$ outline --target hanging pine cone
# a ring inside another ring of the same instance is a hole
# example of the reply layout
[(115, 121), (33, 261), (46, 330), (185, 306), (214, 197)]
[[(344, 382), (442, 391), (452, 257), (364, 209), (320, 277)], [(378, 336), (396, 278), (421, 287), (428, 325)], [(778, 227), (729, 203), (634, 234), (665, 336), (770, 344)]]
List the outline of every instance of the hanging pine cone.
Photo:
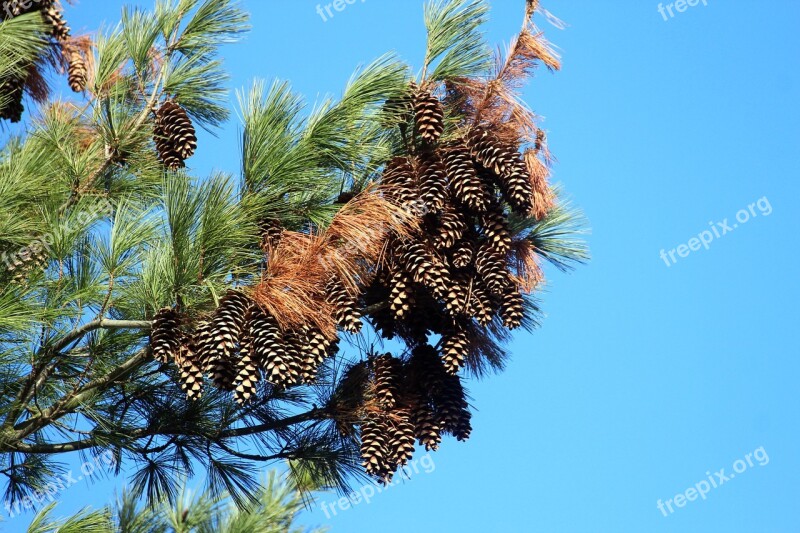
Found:
[(435, 247), (446, 250), (452, 248), (458, 240), (462, 238), (464, 234), (468, 229), (467, 224), (461, 214), (449, 207), (439, 216), (438, 227), (433, 234), (432, 241)]
[(261, 234), (260, 249), (266, 254), (268, 254), (276, 248), (280, 242), (284, 230), (279, 221), (272, 219), (264, 219), (259, 222), (259, 227)]
[(511, 284), (508, 284), (503, 293), (500, 314), (504, 324), (509, 329), (515, 329), (521, 326), (524, 315), (524, 311), (523, 298), (518, 288)]
[(22, 102), (23, 98), (24, 79), (18, 78), (2, 78), (0, 81), (0, 94), (5, 95), (8, 99), (7, 105), (0, 109), (0, 119), (6, 119), (13, 123), (19, 122), (24, 111), (24, 107)]
[(387, 443), (388, 424), (384, 416), (378, 413), (368, 413), (361, 424), (361, 439), (360, 452), (362, 459), (362, 464), (367, 473), (385, 482), (387, 477), (391, 478), (392, 469), (389, 465), (390, 453)]
[(408, 365), (408, 371), (409, 381), (416, 389), (422, 398), (430, 398), (434, 391), (438, 390), (441, 386), (442, 379), (447, 376), (442, 359), (434, 348), (428, 344), (420, 344), (413, 349)]
[(444, 207), (446, 203), (448, 195), (447, 188), (447, 174), (444, 164), (438, 156), (434, 154), (429, 154), (421, 158), (419, 167), (420, 195), (428, 211), (435, 213), (441, 211)]
[(455, 275), (452, 279), (444, 299), (446, 311), (452, 316), (454, 316), (467, 313), (469, 306), (470, 294), (472, 289), (471, 285), (471, 281), (466, 275)]
[(410, 413), (406, 410), (399, 410), (392, 412), (392, 419), (389, 421), (387, 445), (389, 453), (389, 464), (396, 468), (407, 465), (415, 450), (415, 427), (410, 421)]
[(462, 146), (454, 146), (447, 151), (444, 160), (454, 197), (469, 209), (478, 212), (482, 212), (488, 207), (490, 200), (489, 194), (477, 172), (468, 150)]
[(155, 131), (154, 129), (156, 147), (162, 162), (170, 169), (176, 170), (185, 166), (185, 160), (192, 156), (197, 146), (195, 130), (189, 117), (183, 108), (171, 100), (167, 100), (156, 112)]
[(424, 283), (424, 281), (434, 275), (433, 268), (434, 270), (433, 261), (431, 255), (423, 244), (418, 242), (407, 242), (401, 248), (401, 252), (400, 261), (403, 267), (415, 283)]
[(414, 113), (413, 101), (410, 95), (405, 94), (397, 97), (387, 99), (383, 107), (383, 112), (389, 125), (393, 126), (395, 125), (399, 126), (402, 133), (405, 137), (408, 124), (411, 120)]
[(444, 364), (445, 370), (450, 374), (456, 374), (464, 365), (465, 360), (469, 347), (469, 336), (463, 329), (457, 329), (450, 332), (442, 338), (442, 352), (441, 356)]
[(253, 338), (248, 335), (243, 335), (240, 345), (240, 357), (236, 364), (235, 395), (237, 402), (242, 405), (249, 401), (257, 392), (257, 384), (260, 379), (260, 373), (256, 355), (253, 348)]
[(294, 354), (287, 351), (279, 324), (274, 318), (255, 305), (249, 310), (247, 330), (252, 341), (253, 360), (266, 371), (266, 380), (281, 388), (288, 388), (298, 383), (300, 375), (300, 359)]
[(475, 318), (480, 325), (484, 326), (488, 326), (492, 321), (495, 309), (492, 299), (479, 283), (473, 286), (469, 305), (470, 315)]
[(411, 420), (414, 427), (415, 436), (418, 440), (419, 444), (425, 446), (426, 451), (434, 451), (438, 450), (441, 440), (440, 428), (437, 422), (434, 414), (427, 402), (420, 402), (413, 407)]
[(400, 393), (400, 383), (402, 379), (402, 362), (390, 354), (386, 354), (374, 358), (372, 362), (376, 398), (383, 408), (388, 409), (393, 409), (397, 403)]
[(87, 72), (85, 62), (83, 56), (77, 51), (71, 52), (69, 57), (68, 80), (70, 86), (73, 92), (81, 92), (85, 89), (87, 81)]
[[(210, 351), (216, 354), (214, 358), (206, 361), (207, 366), (206, 370), (210, 372), (214, 385), (224, 390), (233, 390), (236, 376), (236, 361), (235, 357), (245, 324), (246, 315), (251, 304), (251, 300), (241, 292), (233, 290), (229, 290), (220, 301), (211, 322), (211, 342), (213, 347)], [(210, 350), (201, 348), (204, 352)]]
[(162, 364), (166, 364), (175, 358), (182, 343), (184, 336), (180, 329), (181, 323), (181, 318), (178, 312), (174, 308), (166, 307), (159, 310), (155, 315), (153, 319), (150, 335), (150, 344), (154, 359)]
[(472, 430), (470, 422), (471, 418), (469, 407), (460, 377), (455, 375), (447, 375), (438, 391), (435, 402), (442, 429), (452, 434), (460, 441), (468, 439)]
[(51, 0), (45, 0), (41, 8), (42, 16), (44, 20), (51, 28), (51, 35), (60, 42), (64, 43), (70, 38), (70, 29), (65, 20), (58, 4)]
[(413, 205), (418, 201), (419, 195), (418, 190), (415, 184), (415, 171), (413, 166), (408, 158), (402, 157), (395, 157), (386, 166), (381, 179), (381, 184), (388, 188), (387, 196), (396, 202), (402, 205)]
[(423, 281), (424, 286), (427, 287), (436, 298), (444, 298), (447, 293), (452, 282), (450, 273), (444, 261), (436, 252), (430, 254), (431, 266)]
[(413, 94), (413, 101), (417, 133), (424, 142), (431, 144), (436, 143), (439, 139), (444, 130), (444, 110), (440, 101), (427, 90), (419, 89)]
[(192, 401), (199, 399), (202, 395), (203, 387), (203, 376), (202, 363), (196, 351), (195, 344), (188, 338), (180, 347), (176, 361), (180, 361), (179, 365), (180, 377), (180, 385), (182, 389), (186, 394), (188, 399)]
[(334, 317), (340, 327), (347, 332), (355, 334), (359, 332), (362, 328), (361, 313), (358, 308), (357, 300), (350, 293), (344, 285), (337, 278), (331, 278), (326, 287), (326, 296), (328, 303), (334, 308)]
[(505, 197), (514, 210), (520, 214), (527, 215), (533, 207), (532, 200), (533, 190), (527, 168), (518, 149), (503, 143), (485, 129), (474, 129), (468, 137), (467, 142), (471, 155), (484, 167), (492, 171), (498, 178)]
[(482, 280), (487, 290), (492, 294), (498, 295), (502, 293), (509, 281), (509, 274), (506, 268), (506, 262), (504, 257), (497, 253), (492, 246), (485, 242), (479, 247), (476, 255), (475, 264), (476, 269)]
[(351, 366), (346, 370), (338, 384), (331, 400), (332, 408), (331, 416), (340, 435), (344, 437), (352, 437), (356, 434), (355, 429), (355, 424), (358, 420), (357, 412), (363, 406), (366, 387), (369, 376), (369, 370), (366, 362), (362, 361)]
[(473, 243), (466, 239), (462, 239), (455, 243), (455, 244), (450, 252), (450, 262), (453, 267), (457, 269), (463, 269), (471, 265), (474, 255)]
[(407, 317), (414, 305), (414, 297), (411, 284), (413, 284), (408, 273), (404, 270), (398, 269), (392, 276), (390, 283), (391, 289), (389, 299), (391, 312), (394, 317), (399, 320)]
[(300, 334), (299, 338), (302, 356), (302, 378), (304, 382), (310, 384), (316, 382), (317, 369), (330, 354), (332, 348), (332, 344), (319, 329), (313, 326), (306, 326)]
[(505, 256), (511, 248), (512, 242), (512, 238), (507, 217), (499, 207), (493, 209), (482, 216), (481, 218), (483, 233), (489, 243), (497, 253)]
[(193, 338), (199, 360), (201, 364), (201, 368), (206, 372), (210, 372), (213, 362), (220, 358), (220, 351), (219, 344), (215, 341), (212, 323), (209, 319), (198, 323), (195, 329)]

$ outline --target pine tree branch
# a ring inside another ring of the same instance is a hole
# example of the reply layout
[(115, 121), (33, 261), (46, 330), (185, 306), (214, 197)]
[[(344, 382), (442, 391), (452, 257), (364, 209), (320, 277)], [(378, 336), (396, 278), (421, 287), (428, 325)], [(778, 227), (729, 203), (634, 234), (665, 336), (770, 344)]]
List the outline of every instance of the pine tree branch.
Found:
[(43, 410), (39, 416), (22, 422), (13, 428), (18, 432), (16, 438), (20, 440), (41, 429), (51, 422), (72, 411), (83, 403), (96, 390), (102, 390), (137, 369), (148, 360), (147, 351), (143, 349), (125, 362), (104, 376), (86, 384), (47, 409)]
[[(214, 444), (233, 454), (223, 441), (230, 438), (254, 435), (282, 429), (313, 420), (322, 420), (328, 417), (327, 410), (320, 408), (315, 408), (303, 413), (267, 423), (224, 430), (212, 435), (207, 435), (177, 430), (165, 430), (150, 428), (143, 428), (135, 430), (123, 436), (133, 441), (145, 438), (164, 436), (169, 437), (179, 436), (207, 438)], [(89, 449), (100, 445), (96, 437), (61, 443), (41, 443), (31, 444), (20, 441), (0, 443), (0, 451), (5, 452), (14, 451), (33, 454), (48, 454), (65, 453)], [(273, 458), (280, 458), (280, 454), (273, 457), (253, 456), (251, 460), (269, 460)]]
[(150, 321), (119, 320), (97, 319), (82, 325), (69, 333), (52, 345), (46, 347), (43, 353), (45, 357), (38, 364), (34, 364), (33, 368), (24, 385), (20, 390), (13, 407), (4, 421), (2, 428), (8, 430), (24, 410), (29, 401), (46, 380), (49, 374), (52, 358), (72, 343), (77, 341), (89, 332), (99, 329), (148, 329), (152, 326)]
[(99, 329), (149, 329), (152, 325), (152, 321), (140, 320), (113, 320), (100, 318), (84, 324), (69, 333), (46, 350), (51, 353), (57, 353), (90, 332)]

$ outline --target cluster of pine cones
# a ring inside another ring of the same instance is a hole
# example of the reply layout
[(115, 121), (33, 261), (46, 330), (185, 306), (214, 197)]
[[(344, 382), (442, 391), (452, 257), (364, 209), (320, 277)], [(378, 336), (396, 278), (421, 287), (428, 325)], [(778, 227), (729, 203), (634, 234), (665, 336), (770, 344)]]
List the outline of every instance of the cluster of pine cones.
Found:
[(386, 338), (398, 336), (411, 346), (426, 343), (430, 334), (442, 335), (441, 355), (448, 372), (455, 373), (462, 367), (470, 350), (470, 331), (477, 325), (485, 328), (497, 317), (506, 328), (519, 328), (523, 319), (523, 298), (509, 268), (509, 253), (513, 244), (512, 233), (509, 227), (509, 211), (528, 217), (533, 207), (533, 185), (518, 147), (502, 142), (489, 131), (474, 126), (461, 137), (446, 143), (439, 143), (444, 127), (444, 107), (430, 92), (417, 89), (408, 102), (417, 140), (410, 156), (394, 158), (386, 167), (381, 181), (403, 205), (423, 205), (425, 212), (420, 230), (412, 238), (391, 243), (387, 265), (377, 274), (375, 282), (368, 292), (368, 303), (388, 300), (390, 306), (372, 316), (376, 326)]
[[(71, 88), (74, 92), (82, 92), (85, 88), (87, 80), (87, 72), (85, 60), (79, 52), (69, 45), (70, 29), (63, 17), (58, 0), (38, 0), (31, 2), (14, 2), (8, 3), (8, 12), (4, 8), (0, 13), (0, 22), (6, 18), (12, 18), (35, 11), (40, 11), (45, 22), (50, 29), (50, 34), (66, 54), (68, 62), (68, 81)], [(0, 119), (7, 119), (13, 122), (19, 122), (24, 111), (24, 106), (22, 102), (25, 85), (28, 80), (24, 77), (6, 77), (0, 79), (0, 92), (10, 97), (10, 102), (4, 107), (0, 109)], [(22, 7), (25, 3), (29, 7)]]
[[(416, 347), (406, 362), (387, 353), (352, 366), (346, 373), (339, 388), (343, 393), (342, 418), (336, 420), (342, 435), (355, 435), (354, 422), (360, 425), (360, 450), (365, 471), (384, 483), (390, 482), (394, 473), (411, 459), (415, 450), (415, 439), (429, 451), (438, 449), (443, 434), (451, 434), (459, 440), (467, 440), (471, 431), (471, 416), (460, 377), (447, 372), (435, 349), (427, 344)], [(359, 413), (354, 421), (351, 413)]]
[[(309, 325), (293, 330), (282, 330), (277, 321), (248, 296), (239, 291), (229, 290), (209, 318), (192, 327), (178, 311), (172, 308), (161, 309), (154, 317), (150, 342), (153, 357), (161, 363), (172, 361), (179, 369), (181, 387), (192, 401), (202, 395), (205, 375), (210, 378), (214, 386), (234, 393), (239, 403), (246, 403), (256, 393), (258, 384), (262, 379), (279, 388), (286, 388), (315, 381), (319, 365), (337, 350), (336, 341), (329, 340), (317, 327)], [(354, 318), (354, 308), (349, 306), (350, 312), (338, 312), (345, 326), (360, 327), (360, 321)], [(329, 299), (341, 298), (341, 285), (332, 281), (329, 285)]]
[(166, 100), (155, 113), (154, 140), (160, 160), (169, 169), (176, 170), (185, 166), (185, 160), (193, 155), (197, 146), (196, 132), (188, 115), (184, 109), (172, 100)]

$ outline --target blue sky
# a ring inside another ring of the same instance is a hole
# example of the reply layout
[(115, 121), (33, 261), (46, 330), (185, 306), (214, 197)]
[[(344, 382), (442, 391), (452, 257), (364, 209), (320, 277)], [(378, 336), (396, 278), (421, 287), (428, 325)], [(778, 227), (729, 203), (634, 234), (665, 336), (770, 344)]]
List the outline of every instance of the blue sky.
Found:
[[(549, 271), (543, 327), (533, 334), (518, 334), (511, 348), (515, 356), (506, 373), (468, 385), (476, 408), (473, 437), (466, 443), (447, 440), (428, 466), (410, 480), (330, 518), (319, 507), (303, 516), (304, 524), (330, 524), (334, 532), (485, 531), (621, 532), (700, 531), (800, 531), (797, 503), (800, 450), (797, 328), (800, 285), (797, 279), (800, 122), (800, 42), (797, 37), (800, 3), (784, 0), (756, 4), (742, 0), (711, 1), (661, 14), (656, 1), (626, 0), (610, 2), (550, 0), (543, 6), (569, 25), (561, 30), (542, 19), (540, 26), (561, 50), (565, 68), (555, 75), (542, 71), (524, 92), (529, 103), (543, 117), (557, 161), (555, 178), (590, 220), (592, 261), (569, 275)], [(310, 98), (339, 93), (355, 67), (391, 50), (418, 67), (425, 49), (421, 0), (358, 0), (324, 22), (313, 0), (244, 0), (254, 27), (244, 42), (224, 49), (234, 88), (248, 87), (253, 77), (286, 79)], [(204, 134), (192, 165), (201, 175), (214, 170), (239, 171), (238, 123), (234, 119), (215, 138)], [(118, 19), (121, 1), (84, 0), (67, 11), (72, 28), (88, 30)], [(519, 27), (524, 0), (495, 0), (486, 35), (493, 43), (504, 43)], [(62, 510), (105, 503), (120, 480), (65, 491)], [(727, 481), (697, 499), (697, 495), (722, 468)], [(705, 249), (696, 237), (714, 227), (718, 233)], [(692, 495), (696, 496), (678, 508), (675, 494)], [(672, 512), (658, 510), (657, 501), (671, 500)], [(20, 529), (27, 519), (6, 524), (7, 531)]]

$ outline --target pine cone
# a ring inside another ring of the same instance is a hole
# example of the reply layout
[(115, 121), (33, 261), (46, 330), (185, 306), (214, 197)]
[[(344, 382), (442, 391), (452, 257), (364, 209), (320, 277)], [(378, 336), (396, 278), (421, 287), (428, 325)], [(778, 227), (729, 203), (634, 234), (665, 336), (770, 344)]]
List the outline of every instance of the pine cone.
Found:
[(469, 336), (464, 330), (458, 329), (444, 336), (442, 340), (442, 357), (445, 369), (450, 374), (456, 374), (464, 365), (469, 346)]
[(445, 165), (438, 156), (434, 154), (429, 154), (421, 159), (419, 167), (420, 191), (421, 198), (429, 212), (440, 212), (444, 207), (448, 198), (447, 183), (447, 175)]
[(58, 41), (63, 43), (69, 39), (70, 35), (70, 29), (63, 17), (63, 15), (57, 4), (52, 1), (45, 1), (41, 8), (42, 16), (46, 24), (51, 25), (51, 35)]
[(500, 142), (497, 138), (487, 131), (482, 129), (474, 129), (467, 138), (467, 143), (472, 157), (484, 167), (494, 172), (497, 176), (506, 199), (514, 210), (520, 214), (527, 215), (533, 207), (532, 200), (533, 191), (527, 168), (518, 149)]
[(500, 315), (503, 320), (504, 325), (509, 329), (515, 329), (521, 326), (524, 315), (523, 297), (518, 289), (510, 283), (503, 292), (501, 308), (500, 309)]
[(453, 267), (457, 269), (464, 269), (471, 265), (474, 255), (473, 245), (469, 240), (463, 239), (455, 243), (450, 253), (450, 262)]
[(414, 297), (411, 285), (412, 281), (408, 273), (403, 270), (397, 270), (393, 275), (390, 281), (391, 291), (389, 298), (391, 312), (394, 317), (399, 320), (408, 316), (414, 304)]
[(284, 230), (279, 221), (272, 219), (263, 219), (259, 224), (261, 235), (260, 249), (266, 254), (268, 254), (276, 248), (280, 242)]
[(362, 327), (361, 314), (358, 308), (357, 300), (350, 293), (344, 285), (337, 278), (331, 278), (326, 287), (327, 302), (334, 308), (334, 317), (338, 325), (347, 332), (355, 334), (359, 332)]
[(178, 312), (174, 308), (166, 307), (159, 310), (154, 317), (150, 337), (150, 343), (154, 359), (160, 363), (165, 364), (175, 359), (181, 346), (184, 336), (180, 329), (181, 323), (181, 318)]
[(361, 424), (361, 442), (360, 451), (362, 459), (362, 463), (367, 473), (385, 482), (387, 476), (391, 478), (391, 473), (393, 470), (389, 465), (391, 453), (387, 444), (388, 423), (383, 415), (376, 413), (368, 413)]
[(210, 373), (214, 361), (220, 357), (220, 350), (218, 344), (214, 338), (213, 326), (210, 320), (198, 322), (193, 336), (193, 340), (202, 369), (206, 373)]
[(471, 315), (475, 318), (480, 325), (484, 326), (488, 326), (492, 321), (494, 313), (494, 305), (491, 298), (479, 283), (474, 285), (472, 291), (469, 306)]
[(203, 358), (206, 362), (206, 370), (211, 373), (214, 385), (224, 390), (233, 390), (236, 376), (236, 351), (240, 342), (245, 322), (245, 318), (251, 303), (250, 299), (242, 293), (234, 290), (229, 290), (221, 300), (215, 312), (211, 322), (211, 338), (206, 340), (212, 344), (212, 348), (201, 348), (201, 353), (212, 353), (216, 356), (210, 360)]
[(508, 223), (508, 219), (501, 209), (497, 208), (488, 212), (481, 217), (483, 232), (488, 242), (498, 254), (505, 256), (511, 248), (512, 242), (511, 232)]
[(452, 316), (462, 314), (466, 314), (469, 308), (470, 295), (472, 288), (471, 280), (465, 275), (455, 275), (452, 280), (444, 297), (446, 311)]
[(267, 380), (280, 388), (288, 388), (298, 383), (300, 375), (300, 359), (291, 353), (287, 352), (279, 325), (274, 318), (266, 313), (256, 305), (249, 311), (248, 322), (248, 329), (249, 335), (252, 339), (253, 362), (265, 369)]
[(83, 56), (76, 51), (70, 53), (68, 73), (68, 78), (69, 84), (74, 93), (81, 92), (85, 89), (87, 81), (87, 72), (85, 62)]
[(455, 198), (465, 206), (473, 211), (482, 212), (487, 208), (490, 202), (489, 194), (480, 178), (470, 157), (469, 151), (464, 146), (456, 146), (449, 149), (444, 158), (447, 173)]
[(389, 188), (388, 197), (401, 205), (412, 205), (416, 203), (419, 197), (418, 190), (415, 184), (415, 171), (413, 166), (408, 158), (400, 157), (396, 157), (387, 164), (381, 179), (381, 184)]
[(333, 407), (331, 415), (340, 434), (344, 437), (350, 437), (355, 435), (355, 424), (357, 420), (357, 412), (363, 405), (366, 388), (369, 377), (369, 370), (366, 362), (362, 361), (350, 366), (344, 373), (335, 390), (331, 403)]
[(443, 431), (450, 432), (460, 441), (468, 439), (472, 429), (470, 424), (471, 416), (463, 387), (459, 376), (453, 375), (448, 375), (442, 382), (442, 386), (438, 393), (436, 400), (437, 409), (439, 418)]
[(418, 242), (408, 242), (401, 246), (400, 262), (415, 283), (424, 283), (426, 279), (431, 278), (434, 274), (434, 267), (431, 255), (423, 244)]
[(301, 342), (301, 353), (303, 354), (302, 367), (302, 378), (305, 383), (314, 383), (316, 380), (317, 369), (330, 354), (332, 348), (332, 344), (319, 329), (313, 326), (306, 326), (301, 333), (299, 337)]
[(183, 108), (171, 100), (167, 100), (156, 112), (155, 131), (154, 129), (156, 147), (161, 160), (169, 169), (176, 170), (186, 165), (184, 161), (193, 155), (197, 145), (195, 130), (189, 117)]
[(402, 377), (402, 362), (390, 354), (386, 354), (373, 359), (372, 364), (374, 376), (375, 394), (380, 404), (386, 409), (393, 409), (397, 403), (400, 393), (400, 384)]
[(438, 450), (441, 440), (440, 428), (436, 421), (436, 417), (430, 407), (427, 403), (419, 403), (413, 408), (411, 420), (413, 424), (415, 437), (418, 439), (419, 444), (425, 446), (426, 451), (434, 451)]
[(404, 135), (407, 125), (411, 120), (414, 113), (413, 100), (410, 95), (402, 95), (397, 97), (387, 99), (383, 107), (383, 111), (390, 124), (395, 125), (399, 125)]
[(180, 361), (179, 367), (180, 375), (180, 385), (183, 391), (187, 394), (187, 398), (192, 401), (199, 399), (202, 395), (203, 389), (203, 373), (201, 361), (191, 340), (187, 339), (180, 347), (176, 361)]
[(387, 445), (389, 453), (389, 464), (396, 468), (407, 465), (415, 450), (415, 427), (410, 421), (410, 413), (406, 410), (400, 410), (392, 412), (392, 418), (389, 423), (389, 433)]
[(24, 107), (22, 103), (23, 97), (24, 79), (15, 78), (13, 79), (6, 78), (4, 79), (0, 78), (0, 94), (6, 95), (10, 100), (4, 108), (0, 108), (0, 119), (6, 119), (13, 123), (19, 122), (24, 111)]
[(464, 234), (468, 229), (467, 224), (461, 214), (451, 208), (447, 208), (439, 218), (438, 227), (433, 236), (433, 243), (435, 247), (447, 250), (453, 247), (458, 240), (462, 238)]
[(437, 142), (444, 130), (444, 110), (440, 101), (428, 91), (420, 89), (413, 96), (413, 100), (416, 128), (419, 135), (424, 142), (432, 144)]
[(509, 281), (509, 274), (506, 268), (506, 262), (504, 257), (498, 254), (492, 246), (485, 241), (479, 248), (476, 255), (475, 264), (476, 269), (487, 289), (492, 294), (498, 295), (502, 294)]
[(236, 365), (235, 396), (238, 403), (243, 405), (251, 399), (257, 392), (257, 384), (260, 378), (260, 373), (257, 362), (257, 357), (254, 351), (253, 346), (254, 339), (248, 335), (244, 335), (241, 341), (240, 350), (240, 357)]

